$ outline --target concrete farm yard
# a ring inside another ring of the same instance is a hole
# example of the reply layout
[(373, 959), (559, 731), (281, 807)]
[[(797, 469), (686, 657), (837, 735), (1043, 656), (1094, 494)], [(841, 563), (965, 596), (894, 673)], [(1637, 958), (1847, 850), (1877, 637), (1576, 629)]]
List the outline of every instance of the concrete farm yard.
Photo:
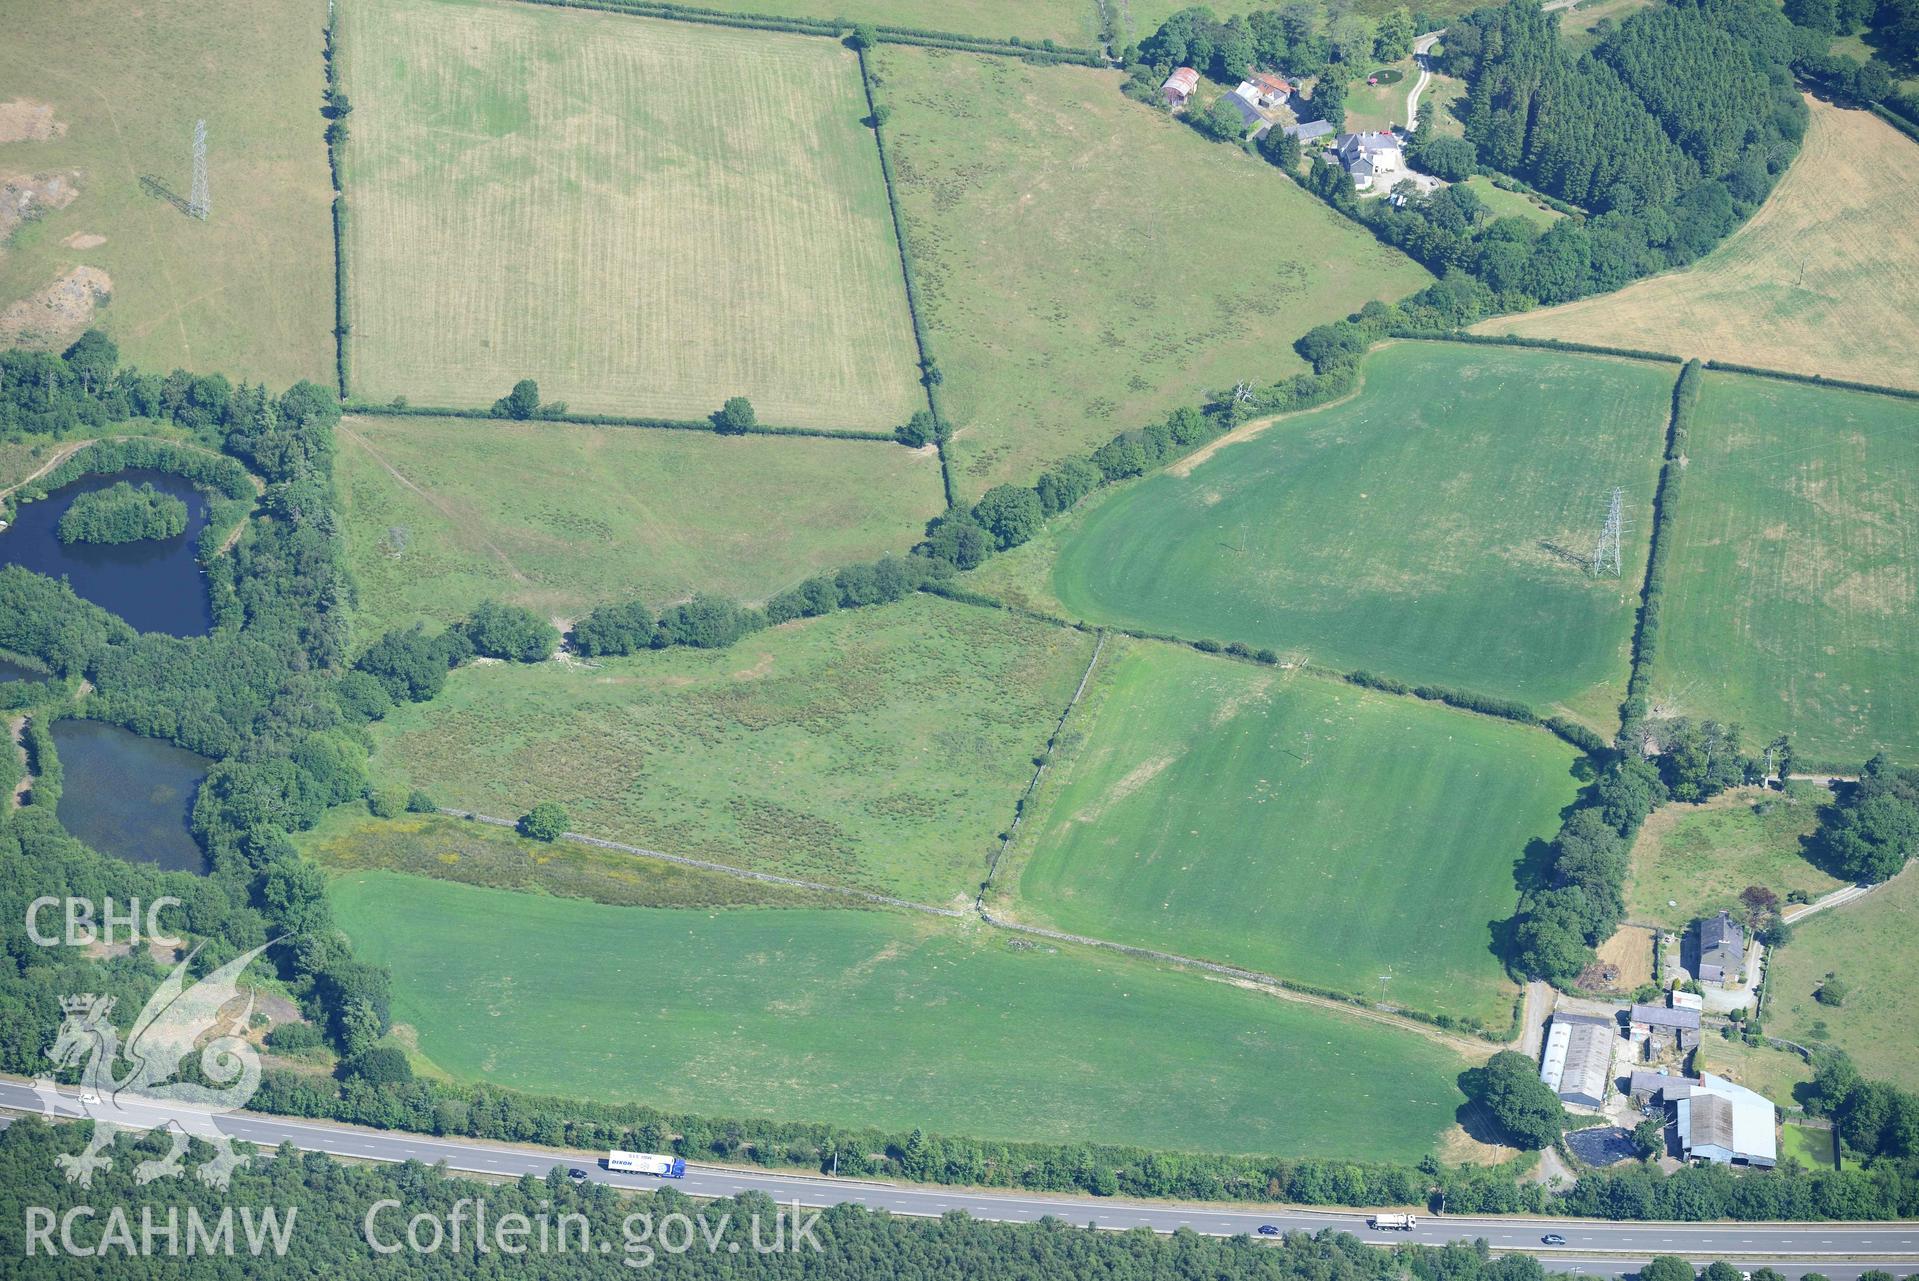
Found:
[(829, 40), (482, 0), (403, 0), (343, 6), (345, 81), (356, 105), (346, 178), (349, 384), (356, 396), (483, 408), (524, 376), (576, 410), (699, 420), (732, 394), (750, 396), (764, 421), (796, 426), (887, 429), (925, 405), (898, 254), (855, 55)]

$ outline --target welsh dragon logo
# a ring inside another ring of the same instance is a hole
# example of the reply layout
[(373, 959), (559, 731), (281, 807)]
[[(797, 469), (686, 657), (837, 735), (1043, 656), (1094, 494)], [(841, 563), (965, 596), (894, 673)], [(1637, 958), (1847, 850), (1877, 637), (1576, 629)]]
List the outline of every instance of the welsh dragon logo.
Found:
[[(166, 1155), (135, 1166), (138, 1183), (183, 1173), (189, 1138), (199, 1137), (215, 1149), (215, 1156), (197, 1169), (199, 1179), (214, 1188), (225, 1189), (235, 1168), (249, 1161), (215, 1123), (218, 1115), (242, 1108), (259, 1086), (259, 1054), (244, 1035), (253, 1006), (251, 993), (237, 1014), (224, 1017), (222, 1011), (239, 998), (238, 976), (270, 943), (231, 960), (198, 983), (189, 984), (185, 974), (198, 948), (176, 965), (141, 1011), (123, 1046), (110, 1019), (114, 998), (86, 994), (63, 997), (64, 1021), (48, 1056), (61, 1068), (83, 1064), (80, 1100), (83, 1115), (94, 1122), (91, 1140), (83, 1152), (56, 1157), (70, 1181), (89, 1187), (95, 1171), (111, 1166), (109, 1152), (119, 1131), (166, 1130), (172, 1143)], [(35, 1085), (47, 1115), (70, 1115), (72, 1097), (58, 1094), (52, 1081), (42, 1077)], [(201, 1073), (211, 1085), (172, 1079), (189, 1056), (198, 1052)]]

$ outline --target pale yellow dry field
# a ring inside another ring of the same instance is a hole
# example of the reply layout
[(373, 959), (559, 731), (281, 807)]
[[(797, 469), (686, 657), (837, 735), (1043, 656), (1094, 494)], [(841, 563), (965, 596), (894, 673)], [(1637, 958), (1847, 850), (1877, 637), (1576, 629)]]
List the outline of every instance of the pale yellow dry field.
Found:
[(1919, 148), (1871, 114), (1813, 102), (1811, 124), (1802, 153), (1761, 210), (1713, 253), (1686, 270), (1645, 280), (1614, 294), (1482, 324), (1477, 330), (1626, 346), (1888, 385), (1919, 388)]
[(487, 406), (524, 376), (575, 410), (697, 420), (739, 393), (750, 397), (764, 423), (885, 429), (924, 407), (899, 258), (855, 55), (829, 40), (477, 0), (386, 0), (345, 5), (345, 78), (354, 106), (347, 164), (350, 387), (356, 396), (462, 407)]

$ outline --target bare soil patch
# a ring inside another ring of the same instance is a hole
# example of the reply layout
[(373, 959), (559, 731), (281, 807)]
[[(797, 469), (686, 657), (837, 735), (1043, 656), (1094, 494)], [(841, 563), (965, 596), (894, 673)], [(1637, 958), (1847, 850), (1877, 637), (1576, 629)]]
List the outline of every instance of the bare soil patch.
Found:
[(1456, 1124), (1441, 1137), (1438, 1147), (1438, 1158), (1449, 1165), (1497, 1166), (1516, 1155), (1519, 1149), (1482, 1141), (1471, 1136), (1462, 1126)]
[(11, 174), (0, 179), (0, 246), (9, 240), (21, 224), (45, 211), (63, 208), (78, 195), (77, 175), (72, 173)]
[(76, 232), (62, 239), (61, 243), (67, 247), (79, 250), (96, 248), (107, 243), (107, 236), (92, 233)]
[(111, 296), (112, 281), (104, 270), (83, 265), (70, 270), (43, 289), (0, 310), (0, 343), (23, 346), (60, 347), (67, 345), (91, 324), (97, 307)]
[(66, 123), (56, 118), (52, 104), (25, 98), (17, 98), (0, 104), (0, 143), (28, 141), (44, 141), (64, 135), (68, 129)]
[(1627, 993), (1653, 981), (1655, 932), (1646, 927), (1627, 925), (1622, 927), (1597, 950), (1599, 964), (1615, 972), (1611, 982), (1599, 990)]

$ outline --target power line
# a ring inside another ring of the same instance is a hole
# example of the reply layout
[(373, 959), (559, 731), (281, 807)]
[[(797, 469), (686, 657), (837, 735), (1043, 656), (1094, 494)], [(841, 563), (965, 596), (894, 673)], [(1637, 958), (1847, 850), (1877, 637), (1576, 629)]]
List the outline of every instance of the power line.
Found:
[(1623, 488), (1615, 487), (1611, 492), (1605, 523), (1590, 558), (1590, 571), (1595, 578), (1610, 573), (1615, 577), (1623, 577), (1623, 547), (1624, 515)]
[(192, 177), (188, 205), (188, 214), (202, 221), (208, 220), (210, 204), (206, 151), (206, 121), (202, 119), (195, 124), (192, 147)]

